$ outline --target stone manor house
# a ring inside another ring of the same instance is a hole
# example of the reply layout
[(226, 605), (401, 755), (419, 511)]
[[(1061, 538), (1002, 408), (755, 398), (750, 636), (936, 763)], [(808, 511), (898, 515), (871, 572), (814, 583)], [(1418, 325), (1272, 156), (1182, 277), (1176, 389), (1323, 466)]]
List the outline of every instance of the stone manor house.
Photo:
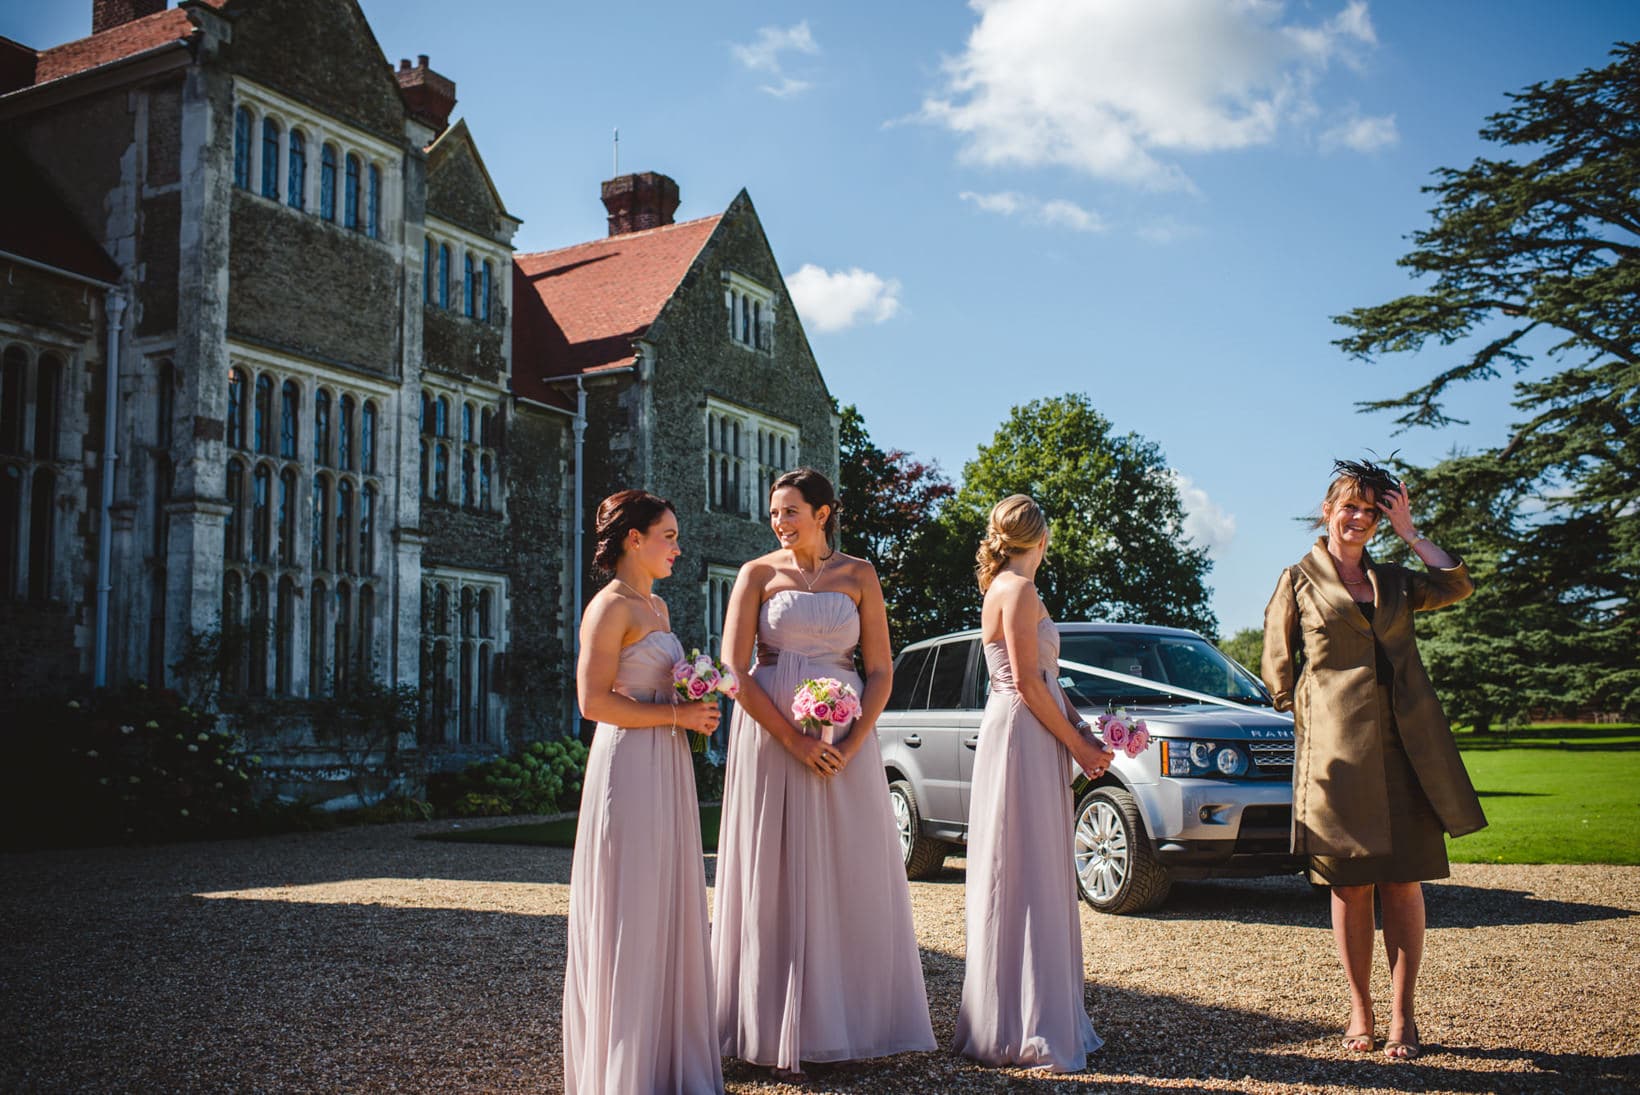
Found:
[[(49, 49), (0, 40), (0, 696), (128, 680), (174, 684), (177, 665), (209, 635), (224, 638), (229, 709), (291, 711), (369, 680), (420, 688), (423, 750), (455, 757), (574, 730), (571, 653), (579, 606), (592, 594), (590, 514), (608, 491), (642, 485), (675, 500), (687, 553), (664, 590), (685, 646), (715, 644), (737, 564), (773, 544), (765, 523), (768, 481), (800, 461), (836, 474), (838, 433), (829, 395), (752, 204), (743, 191), (719, 214), (675, 223), (680, 189), (668, 176), (645, 172), (603, 182), (608, 237), (531, 255), (513, 252), (517, 228), (464, 120), (451, 121), (457, 87), (427, 62), (390, 64), (353, 0), (91, 0), (92, 34)], [(318, 743), (287, 738), (274, 759), (291, 780), (335, 762)]]

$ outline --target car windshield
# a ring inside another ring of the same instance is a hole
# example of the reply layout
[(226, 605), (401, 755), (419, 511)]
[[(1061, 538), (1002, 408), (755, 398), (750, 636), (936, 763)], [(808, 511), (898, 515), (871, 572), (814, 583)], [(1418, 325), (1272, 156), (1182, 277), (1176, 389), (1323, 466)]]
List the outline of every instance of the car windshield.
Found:
[[(1263, 706), (1271, 703), (1262, 684), (1204, 639), (1198, 637), (1137, 633), (1089, 633), (1061, 632), (1061, 660), (1177, 686), (1235, 702)], [(1185, 699), (1062, 666), (1059, 670), (1060, 681), (1077, 705), (1100, 707), (1114, 703), (1190, 702)]]

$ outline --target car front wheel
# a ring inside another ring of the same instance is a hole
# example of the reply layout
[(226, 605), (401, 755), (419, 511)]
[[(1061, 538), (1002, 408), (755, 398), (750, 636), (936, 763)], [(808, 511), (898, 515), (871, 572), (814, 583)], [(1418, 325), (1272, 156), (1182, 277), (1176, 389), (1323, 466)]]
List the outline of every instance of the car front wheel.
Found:
[(1120, 915), (1155, 909), (1166, 897), (1171, 884), (1165, 869), (1156, 861), (1134, 797), (1119, 787), (1103, 786), (1088, 790), (1077, 804), (1073, 832), (1074, 858), (1078, 889), (1083, 899), (1100, 912)]
[(908, 879), (920, 879), (930, 877), (942, 867), (947, 853), (947, 846), (942, 842), (930, 839), (921, 832), (921, 818), (915, 794), (910, 784), (902, 779), (889, 782), (889, 796), (903, 861)]

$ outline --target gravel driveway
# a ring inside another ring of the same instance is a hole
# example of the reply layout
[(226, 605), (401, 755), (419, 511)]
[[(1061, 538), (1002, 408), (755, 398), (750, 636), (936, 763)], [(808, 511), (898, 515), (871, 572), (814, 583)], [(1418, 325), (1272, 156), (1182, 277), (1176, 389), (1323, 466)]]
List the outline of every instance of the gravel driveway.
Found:
[[(5, 882), (0, 902), (0, 1024), (6, 1032), (0, 1090), (560, 1091), (559, 1006), (570, 852), (562, 850), (415, 841), (449, 821), (208, 844), (0, 855)], [(1640, 1089), (1640, 867), (1456, 866), (1454, 879), (1428, 888), (1431, 930), (1420, 999), (1426, 1056), (1409, 1064), (1346, 1056), (1336, 1045), (1347, 1012), (1322, 900), (1299, 878), (1180, 885), (1161, 914), (1118, 920), (1083, 911), (1090, 1014), (1107, 1042), (1088, 1073), (1066, 1078), (985, 1069), (942, 1052), (817, 1069), (806, 1088), (826, 1092), (1339, 1091), (1632, 1091)], [(937, 1038), (949, 1040), (961, 983), (964, 942), (960, 860), (937, 879), (911, 886)], [(787, 1091), (759, 1070), (729, 1061), (725, 1079), (733, 1092)]]

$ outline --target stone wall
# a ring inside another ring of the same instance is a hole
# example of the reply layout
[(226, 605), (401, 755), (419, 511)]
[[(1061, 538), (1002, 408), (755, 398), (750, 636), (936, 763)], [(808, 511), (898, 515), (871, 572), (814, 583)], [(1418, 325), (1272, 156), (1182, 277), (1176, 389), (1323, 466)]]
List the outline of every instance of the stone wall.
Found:
[(569, 569), (564, 558), (570, 546), (569, 507), (571, 433), (567, 416), (521, 404), (510, 417), (506, 434), (508, 465), (521, 472), (508, 482), (505, 562), (510, 584), (509, 648), (501, 681), (509, 696), (509, 739), (518, 742), (556, 737), (573, 730), (567, 715), (573, 695), (573, 666), (569, 664), (565, 612), (570, 596), (563, 583)]
[[(678, 508), (684, 556), (665, 591), (676, 631), (686, 647), (706, 643), (706, 607), (704, 585), (708, 564), (735, 568), (748, 559), (777, 547), (762, 514), (762, 499), (753, 517), (709, 511), (705, 472), (706, 395), (792, 423), (800, 430), (800, 460), (837, 480), (837, 443), (828, 391), (781, 280), (776, 261), (748, 199), (743, 193), (730, 207), (675, 296), (647, 335), (655, 350), (652, 472), (654, 489), (670, 498)], [(732, 342), (727, 332), (723, 275), (732, 270), (777, 292), (773, 352), (751, 350)]]
[(233, 39), (225, 52), (234, 70), (252, 80), (361, 129), (398, 144), (404, 144), (404, 108), (395, 77), (360, 9), (353, 0), (278, 0), (274, 2), (234, 5)]
[(487, 323), (435, 305), (423, 305), (423, 350), (425, 366), (428, 370), (503, 387), (509, 384), (509, 373), (504, 346), (506, 316), (497, 308), (495, 321)]
[(395, 376), (401, 352), (400, 296), (403, 275), (389, 245), (272, 201), (236, 189), (232, 195), (231, 254), (232, 276), (229, 285), (229, 335), (331, 364), (342, 364), (383, 377)]

